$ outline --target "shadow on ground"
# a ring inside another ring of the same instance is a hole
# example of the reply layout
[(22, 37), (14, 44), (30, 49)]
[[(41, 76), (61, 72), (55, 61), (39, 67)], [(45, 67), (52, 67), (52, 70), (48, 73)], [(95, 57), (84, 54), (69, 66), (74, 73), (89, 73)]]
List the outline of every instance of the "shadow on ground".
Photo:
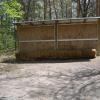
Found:
[(78, 62), (88, 62), (92, 60), (88, 58), (81, 58), (71, 59), (63, 58), (65, 59), (54, 58), (40, 59), (34, 59), (29, 61), (25, 60), (27, 61), (23, 60), (19, 60), (15, 58), (5, 58), (0, 62), (3, 63), (9, 63), (16, 64), (14, 63), (18, 64), (29, 63), (65, 63)]

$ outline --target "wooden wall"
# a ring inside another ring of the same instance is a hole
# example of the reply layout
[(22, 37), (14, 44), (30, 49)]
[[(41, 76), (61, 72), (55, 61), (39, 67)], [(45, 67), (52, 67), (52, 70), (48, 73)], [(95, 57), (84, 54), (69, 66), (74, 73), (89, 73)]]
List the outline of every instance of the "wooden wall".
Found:
[(18, 53), (17, 51), (16, 57), (19, 59), (23, 59), (30, 58), (28, 59), (39, 58), (46, 58), (50, 57), (55, 58), (59, 57), (64, 58), (62, 57), (68, 58), (86, 57), (90, 57), (90, 54), (88, 53), (91, 53), (92, 57), (95, 57), (95, 52), (97, 52), (93, 49), (97, 49), (97, 42), (99, 41), (95, 40), (98, 38), (97, 22), (86, 22), (74, 23), (76, 22), (70, 23), (64, 23), (54, 22), (56, 23), (46, 24), (35, 24), (37, 25), (26, 24), (22, 25), (24, 24), (17, 25), (17, 35), (19, 44), (18, 49)]

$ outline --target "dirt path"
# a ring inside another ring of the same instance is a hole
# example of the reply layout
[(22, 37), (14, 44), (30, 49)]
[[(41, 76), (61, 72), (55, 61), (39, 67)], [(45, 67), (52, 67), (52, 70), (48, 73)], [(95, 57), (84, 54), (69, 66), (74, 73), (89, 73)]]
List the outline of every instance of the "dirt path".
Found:
[(39, 61), (32, 63), (22, 63), (10, 62), (0, 63), (0, 100), (100, 100), (100, 57), (95, 58), (97, 59), (85, 60), (67, 60), (53, 61), (55, 60), (49, 61)]

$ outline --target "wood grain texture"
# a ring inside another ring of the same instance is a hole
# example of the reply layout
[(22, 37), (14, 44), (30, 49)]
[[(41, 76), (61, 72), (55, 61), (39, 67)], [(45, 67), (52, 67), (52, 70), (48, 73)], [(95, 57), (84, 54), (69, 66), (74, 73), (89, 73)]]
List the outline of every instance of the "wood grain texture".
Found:
[[(96, 53), (96, 50), (95, 51), (94, 53), (93, 49), (98, 49), (97, 48), (98, 42), (99, 41), (95, 39), (98, 39), (98, 22), (92, 22), (78, 23), (72, 22), (74, 23), (57, 23), (42, 25), (43, 24), (33, 25), (21, 25), (17, 27), (17, 31), (18, 39), (19, 41), (23, 41), (25, 42), (20, 42), (19, 45), (18, 52), (16, 57), (23, 58), (42, 58), (40, 57), (45, 58), (53, 57), (56, 58), (65, 58), (63, 57), (70, 58), (88, 57), (91, 57), (89, 58), (95, 57)], [(57, 26), (56, 31), (55, 30), (55, 25)], [(75, 38), (77, 40), (78, 38), (78, 41), (75, 41)], [(74, 41), (71, 41), (71, 39), (74, 40)], [(84, 40), (79, 40), (82, 39)], [(62, 41), (65, 40), (67, 41)], [(95, 40), (92, 40), (93, 39)]]

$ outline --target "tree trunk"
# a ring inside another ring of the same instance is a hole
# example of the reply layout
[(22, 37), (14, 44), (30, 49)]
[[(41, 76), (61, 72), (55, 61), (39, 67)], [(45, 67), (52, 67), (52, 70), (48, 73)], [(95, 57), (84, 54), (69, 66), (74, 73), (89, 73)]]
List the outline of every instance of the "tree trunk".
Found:
[(24, 13), (25, 11), (24, 18), (26, 20), (30, 19), (29, 18), (30, 8), (31, 0), (28, 0), (26, 3), (24, 0), (20, 0), (18, 1), (22, 4), (23, 8)]
[(52, 19), (52, 15), (51, 10), (52, 12), (51, 6), (51, 2), (52, 1), (48, 0), (49, 6), (49, 15), (50, 21)]
[(32, 18), (35, 22), (35, 5), (36, 1), (34, 0), (33, 0), (33, 4), (32, 7), (33, 5), (31, 12), (32, 10)]
[(62, 18), (64, 18), (64, 5), (63, 0), (60, 0), (61, 10)]
[(55, 6), (55, 0), (53, 0), (53, 5), (55, 13), (56, 20), (57, 18), (58, 20), (58, 15), (57, 10)]
[(66, 19), (68, 17), (67, 6), (67, 2), (66, 5)]
[(96, 16), (100, 16), (100, 0), (96, 0)]
[(80, 17), (80, 13), (81, 7), (80, 0), (77, 0), (77, 17)]
[(44, 0), (44, 20), (46, 20), (47, 10), (47, 0)]

